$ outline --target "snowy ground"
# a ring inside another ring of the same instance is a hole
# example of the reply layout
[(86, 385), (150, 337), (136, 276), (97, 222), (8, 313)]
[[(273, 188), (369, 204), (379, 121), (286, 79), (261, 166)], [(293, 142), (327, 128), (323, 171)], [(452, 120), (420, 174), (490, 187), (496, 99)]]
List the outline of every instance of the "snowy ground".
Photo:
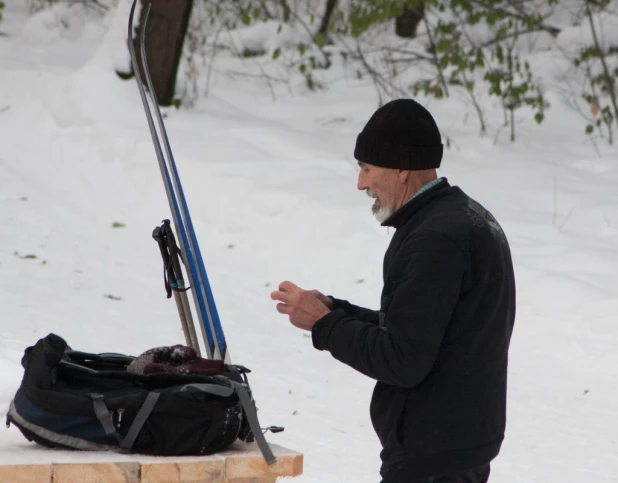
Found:
[[(378, 482), (379, 446), (367, 414), (373, 382), (313, 348), (309, 336), (295, 329), (274, 308), (269, 292), (284, 279), (376, 308), (379, 300), (382, 256), (392, 233), (380, 227), (370, 214), (371, 200), (355, 189), (357, 172), (352, 154), (355, 136), (377, 105), (373, 87), (343, 79), (321, 93), (280, 90), (274, 103), (266, 86), (240, 78), (214, 75), (210, 96), (190, 110), (166, 109), (168, 129), (233, 360), (250, 367), (262, 425), (285, 425), (286, 432), (268, 436), (271, 441), (305, 453), (305, 474), (297, 482)], [(8, 1), (0, 29), (8, 36), (0, 38), (0, 275), (0, 406), (6, 408), (20, 381), (23, 349), (53, 331), (81, 350), (138, 353), (154, 346), (183, 342), (174, 302), (165, 298), (158, 248), (151, 237), (152, 228), (170, 215), (135, 82), (118, 80), (112, 68), (119, 63), (126, 10), (104, 21), (72, 17), (68, 30), (58, 30), (53, 17), (43, 13), (29, 19), (21, 0)], [(494, 144), (495, 123), (489, 136), (480, 139), (469, 105), (456, 101), (428, 105), (445, 134), (455, 142), (444, 158), (442, 174), (488, 207), (502, 223), (512, 244), (518, 285), (518, 314), (511, 352), (507, 439), (492, 468), (492, 483), (606, 483), (618, 481), (618, 332), (615, 326), (618, 297), (618, 151), (600, 144), (598, 153), (584, 136), (581, 119), (550, 92), (551, 110), (540, 128), (527, 117), (518, 124), (519, 143), (509, 144), (506, 133)], [(36, 449), (13, 428), (0, 431), (0, 463), (57, 458), (53, 452)]]

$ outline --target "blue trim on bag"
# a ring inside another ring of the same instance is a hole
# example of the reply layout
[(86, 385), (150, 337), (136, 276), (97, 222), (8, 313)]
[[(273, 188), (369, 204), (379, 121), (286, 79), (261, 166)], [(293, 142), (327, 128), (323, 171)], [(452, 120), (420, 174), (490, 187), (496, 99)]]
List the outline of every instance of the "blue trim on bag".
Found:
[(38, 407), (19, 389), (16, 394), (14, 400), (15, 408), (17, 412), (24, 420), (53, 432), (64, 435), (82, 439), (99, 444), (117, 446), (117, 440), (106, 435), (99, 421), (94, 414), (92, 418), (86, 418), (79, 416), (72, 416), (48, 412)]

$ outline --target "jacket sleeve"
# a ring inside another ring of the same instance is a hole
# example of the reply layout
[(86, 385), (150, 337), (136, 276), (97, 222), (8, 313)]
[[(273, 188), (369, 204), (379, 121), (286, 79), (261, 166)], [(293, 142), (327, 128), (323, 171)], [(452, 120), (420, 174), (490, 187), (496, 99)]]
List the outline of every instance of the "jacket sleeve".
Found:
[(379, 324), (379, 310), (373, 310), (355, 305), (347, 301), (330, 296), (333, 301), (333, 310), (342, 309), (347, 314), (364, 322), (377, 325)]
[(459, 296), (466, 263), (465, 255), (452, 241), (440, 233), (412, 237), (404, 242), (394, 263), (398, 264), (399, 280), (394, 280), (395, 284), (390, 305), (385, 317), (385, 330), (375, 325), (367, 323), (341, 309), (335, 309), (317, 322), (312, 329), (312, 338), (315, 349), (330, 351), (333, 357), (373, 379), (396, 386), (413, 387), (423, 381), (432, 368)]

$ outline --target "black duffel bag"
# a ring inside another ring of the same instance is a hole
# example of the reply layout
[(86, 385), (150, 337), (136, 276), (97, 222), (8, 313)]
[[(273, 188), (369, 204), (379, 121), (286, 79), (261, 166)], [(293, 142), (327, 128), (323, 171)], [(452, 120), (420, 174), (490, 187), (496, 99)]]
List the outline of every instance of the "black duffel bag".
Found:
[(95, 354), (72, 350), (62, 338), (53, 333), (26, 349), (22, 362), (24, 377), (7, 413), (7, 426), (14, 423), (26, 438), (44, 446), (85, 450), (106, 450), (155, 455), (206, 455), (223, 451), (238, 439), (245, 442), (256, 441), (268, 465), (276, 461), (260, 427), (247, 378), (248, 368), (201, 359), (201, 373), (163, 372), (139, 373), (129, 370), (138, 358), (115, 353)]

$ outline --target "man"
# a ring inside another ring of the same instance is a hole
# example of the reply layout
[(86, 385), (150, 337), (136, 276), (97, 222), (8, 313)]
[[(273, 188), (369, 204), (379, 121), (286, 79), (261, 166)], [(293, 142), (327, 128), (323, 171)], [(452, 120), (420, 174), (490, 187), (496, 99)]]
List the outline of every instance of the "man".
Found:
[(515, 317), (515, 285), (510, 249), (502, 229), (491, 214), (461, 190), (436, 175), (443, 154), (440, 133), (430, 113), (413, 99), (391, 101), (376, 111), (357, 138), (354, 154), (361, 167), (357, 187), (376, 200), (372, 210), (382, 225), (396, 229), (384, 258), (384, 282), (379, 311), (369, 310), (313, 290), (308, 292), (286, 281), (270, 297), (278, 301), (277, 311), (288, 315), (292, 325), (311, 331), (314, 348), (329, 351), (333, 357), (377, 381), (370, 406), (371, 419), (383, 448), (381, 454), (383, 483), (483, 483), (489, 480), (490, 462), (498, 455), (504, 437), (505, 425), (508, 350)]

